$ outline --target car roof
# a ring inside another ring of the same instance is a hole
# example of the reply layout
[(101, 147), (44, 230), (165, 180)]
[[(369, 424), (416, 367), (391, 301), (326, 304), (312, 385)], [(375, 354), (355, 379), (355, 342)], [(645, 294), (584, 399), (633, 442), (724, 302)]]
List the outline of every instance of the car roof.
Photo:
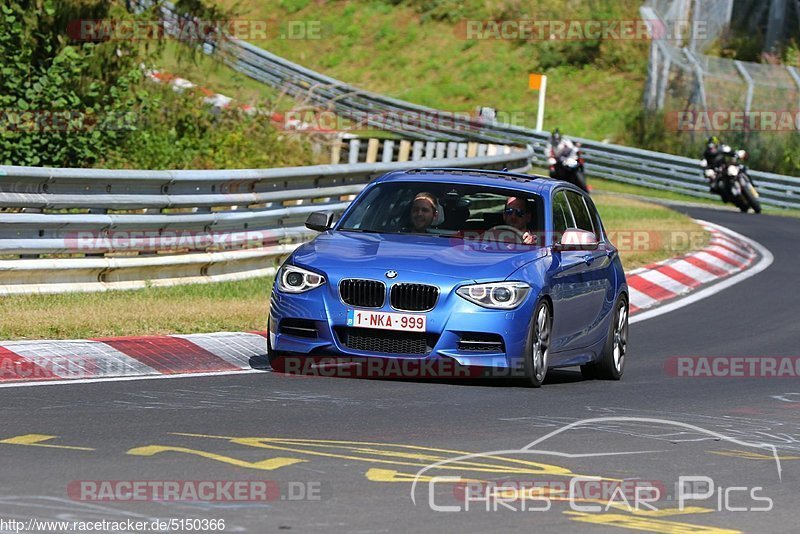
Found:
[(420, 168), (390, 172), (377, 179), (374, 183), (407, 181), (412, 182), (426, 181), (424, 182), (469, 185), (484, 185), (488, 187), (498, 187), (534, 193), (544, 197), (549, 197), (549, 193), (557, 187), (564, 186), (580, 193), (579, 189), (566, 182), (555, 180), (545, 176), (524, 174), (502, 171), (461, 168)]

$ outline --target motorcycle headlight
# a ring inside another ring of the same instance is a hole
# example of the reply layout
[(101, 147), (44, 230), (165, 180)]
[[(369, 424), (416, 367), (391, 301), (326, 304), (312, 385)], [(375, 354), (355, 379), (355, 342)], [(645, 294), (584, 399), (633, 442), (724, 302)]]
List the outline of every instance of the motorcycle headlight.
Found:
[(294, 266), (286, 265), (281, 268), (278, 279), (278, 286), (280, 291), (288, 293), (302, 293), (318, 287), (325, 283), (325, 277), (316, 273)]
[(711, 178), (713, 178), (715, 175), (715, 171), (712, 169), (706, 169), (705, 172), (706, 177)]
[(576, 159), (572, 158), (568, 158), (565, 163), (567, 167), (573, 167), (577, 166), (578, 163)]
[(549, 158), (548, 159), (548, 165), (554, 165), (558, 162), (557, 161), (555, 158), (551, 157)]
[(491, 283), (468, 285), (463, 286), (457, 289), (456, 293), (463, 298), (480, 306), (487, 308), (509, 310), (517, 307), (524, 301), (531, 289), (527, 284), (520, 282), (498, 282), (496, 283)]
[(728, 175), (732, 177), (734, 177), (738, 176), (739, 172), (739, 167), (735, 165), (729, 165), (727, 171)]
[(702, 159), (700, 163), (701, 168), (702, 167), (706, 167), (707, 165), (707, 161), (706, 159)]

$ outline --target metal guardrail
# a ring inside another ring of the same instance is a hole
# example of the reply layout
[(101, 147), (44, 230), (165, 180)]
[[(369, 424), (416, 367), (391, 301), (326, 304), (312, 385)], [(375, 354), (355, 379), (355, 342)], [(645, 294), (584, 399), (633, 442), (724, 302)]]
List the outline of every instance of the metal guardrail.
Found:
[[(546, 166), (544, 147), (548, 137), (547, 133), (507, 124), (491, 123), (475, 118), (466, 118), (363, 90), (301, 66), (244, 41), (227, 39), (218, 43), (208, 42), (202, 45), (207, 54), (216, 54), (230, 66), (252, 78), (280, 89), (291, 95), (305, 98), (336, 113), (373, 127), (398, 133), (404, 137), (428, 143), (434, 141), (474, 141), (488, 143), (530, 145), (536, 150), (532, 162), (538, 166)], [(575, 138), (581, 144), (587, 158), (587, 173), (591, 176), (703, 198), (717, 198), (710, 194), (697, 160), (674, 155)], [(758, 188), (764, 205), (785, 208), (800, 208), (800, 178), (750, 170), (750, 174)], [(176, 21), (180, 18), (167, 4), (161, 7), (164, 19)]]
[[(0, 294), (93, 291), (195, 282), (229, 280), (274, 274), (279, 259), (314, 234), (303, 226), (309, 213), (320, 210), (343, 211), (353, 197), (372, 179), (389, 171), (420, 167), (421, 161), (327, 165), (256, 170), (158, 171), (76, 169), (0, 166), (0, 275)], [(520, 171), (530, 169), (531, 149), (520, 149), (493, 156), (449, 158), (425, 161), (427, 165), (496, 170), (507, 168)]]

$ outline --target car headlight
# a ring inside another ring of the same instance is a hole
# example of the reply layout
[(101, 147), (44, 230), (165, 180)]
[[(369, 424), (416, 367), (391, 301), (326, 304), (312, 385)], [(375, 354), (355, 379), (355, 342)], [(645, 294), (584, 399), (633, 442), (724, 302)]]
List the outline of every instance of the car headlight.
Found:
[(318, 287), (325, 283), (325, 277), (316, 273), (291, 265), (284, 265), (280, 271), (278, 279), (278, 286), (280, 291), (288, 293), (302, 293)]
[(521, 304), (530, 291), (530, 286), (521, 282), (499, 282), (495, 283), (491, 283), (468, 285), (463, 286), (457, 289), (456, 293), (463, 298), (480, 306), (495, 309), (502, 309), (506, 310), (515, 308)]
[(734, 177), (738, 176), (739, 172), (739, 167), (735, 165), (730, 165), (728, 168), (728, 175)]

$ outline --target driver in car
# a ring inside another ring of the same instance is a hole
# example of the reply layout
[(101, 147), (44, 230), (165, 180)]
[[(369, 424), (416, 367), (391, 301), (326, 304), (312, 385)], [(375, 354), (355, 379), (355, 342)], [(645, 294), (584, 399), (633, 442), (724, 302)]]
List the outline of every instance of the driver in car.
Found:
[(511, 197), (507, 199), (503, 213), (503, 220), (505, 224), (514, 228), (520, 232), (523, 244), (536, 244), (536, 237), (529, 231), (529, 227), (532, 217), (531, 210), (528, 203), (524, 198), (516, 197)]
[(438, 202), (433, 194), (426, 192), (420, 192), (415, 196), (411, 206), (411, 227), (407, 230), (418, 233), (426, 233), (435, 220), (438, 218), (439, 212)]

